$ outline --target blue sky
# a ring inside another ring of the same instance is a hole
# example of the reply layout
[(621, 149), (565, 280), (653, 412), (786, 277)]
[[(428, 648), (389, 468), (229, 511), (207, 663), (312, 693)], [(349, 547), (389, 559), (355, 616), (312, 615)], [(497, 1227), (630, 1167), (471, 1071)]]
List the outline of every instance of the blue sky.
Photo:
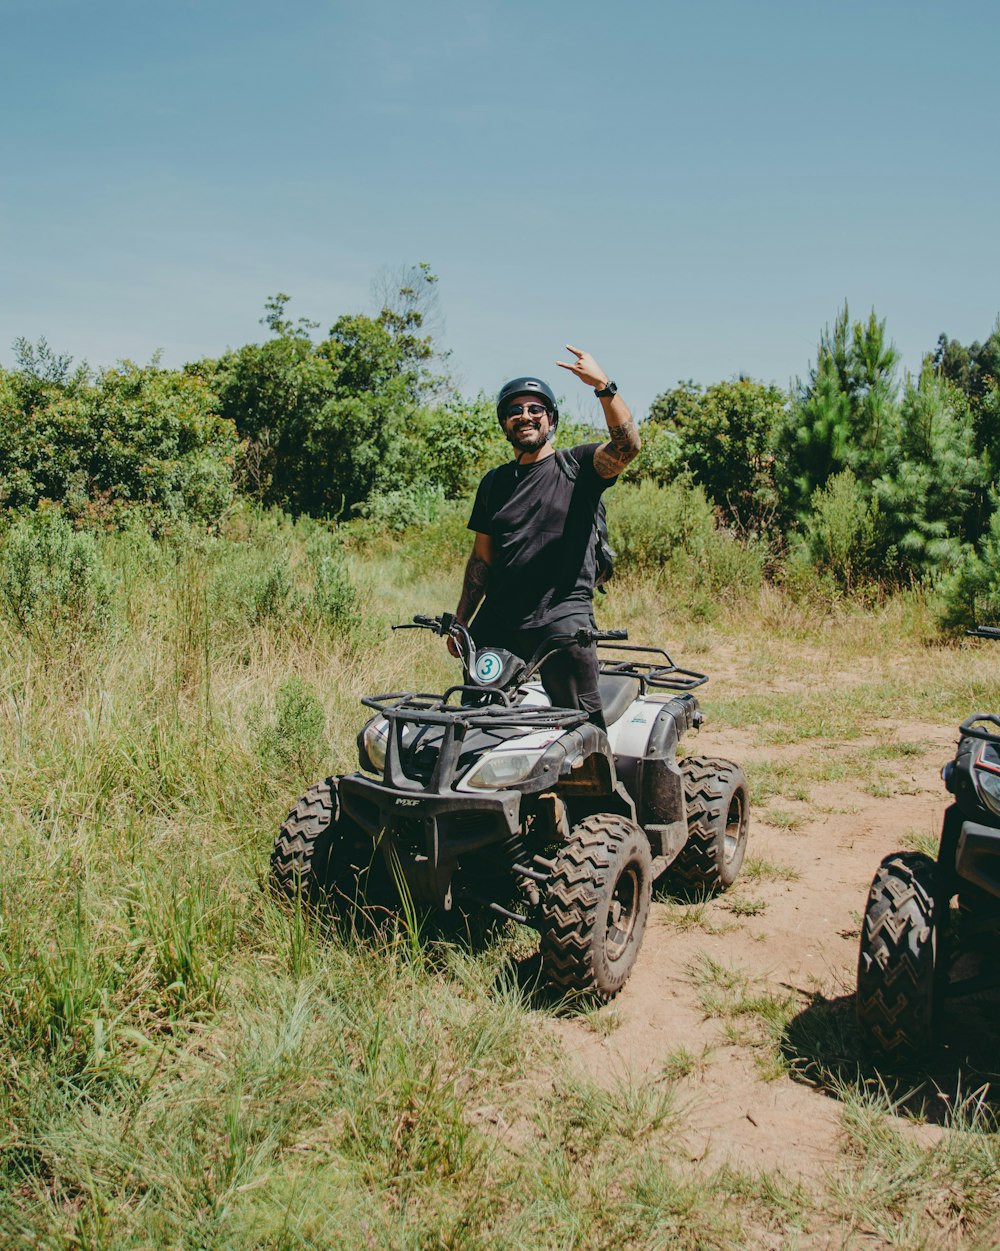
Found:
[(701, 5), (490, 0), (354, 3), (238, 0), (0, 0), (0, 362), (12, 363), (11, 341), (21, 334), (98, 365), (123, 357), (177, 364), (264, 337), (258, 322), (268, 293), (291, 293), (290, 313), (330, 325), (340, 313), (373, 310), (372, 282), (382, 269), (427, 260), (438, 275), (444, 342), (464, 391), (493, 390), (514, 373), (541, 372), (583, 416), (596, 410), (577, 382), (553, 368), (566, 340), (593, 351), (641, 417), (655, 395), (687, 377), (706, 383), (743, 372), (782, 385), (807, 372), (820, 332), (846, 298), (857, 316), (875, 308), (911, 370), (943, 330), (965, 342), (986, 337), (1000, 309), (1000, 155), (997, 136), (1000, 3), (705, 1)]

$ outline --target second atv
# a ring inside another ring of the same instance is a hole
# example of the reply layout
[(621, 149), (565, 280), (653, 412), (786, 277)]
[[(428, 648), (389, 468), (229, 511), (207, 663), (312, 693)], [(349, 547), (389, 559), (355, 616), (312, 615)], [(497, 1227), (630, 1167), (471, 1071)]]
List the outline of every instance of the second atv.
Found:
[[(942, 779), (955, 801), (946, 809), (936, 859), (919, 852), (898, 852), (884, 858), (872, 883), (862, 924), (857, 980), (857, 1017), (863, 1034), (875, 1048), (893, 1057), (914, 1057), (930, 1048), (943, 1002), (1000, 986), (1000, 715), (978, 712), (961, 723), (956, 754), (942, 769)], [(980, 626), (967, 633), (1000, 640), (1000, 628)]]
[[(676, 756), (681, 737), (703, 721), (694, 690), (708, 680), (705, 675), (678, 668), (663, 650), (626, 645), (624, 631), (581, 630), (556, 639), (527, 662), (500, 648), (477, 651), (468, 630), (448, 613), (415, 619), (400, 628), (423, 628), (454, 639), (462, 659), (464, 681), (441, 694), (398, 692), (362, 700), (374, 713), (358, 736), (360, 771), (319, 782), (302, 796), (280, 829), (271, 860), (272, 883), (280, 892), (313, 900), (370, 901), (388, 886), (408, 895), (417, 908), (483, 910), (540, 931), (542, 974), (553, 988), (607, 1001), (622, 988), (635, 963), (647, 922), (654, 879), (667, 872), (686, 889), (708, 894), (732, 885), (744, 859), (749, 819), (748, 789), (743, 770), (726, 759)], [(581, 710), (552, 708), (536, 674), (549, 655), (573, 643), (600, 647), (600, 688), (608, 731), (597, 728)]]

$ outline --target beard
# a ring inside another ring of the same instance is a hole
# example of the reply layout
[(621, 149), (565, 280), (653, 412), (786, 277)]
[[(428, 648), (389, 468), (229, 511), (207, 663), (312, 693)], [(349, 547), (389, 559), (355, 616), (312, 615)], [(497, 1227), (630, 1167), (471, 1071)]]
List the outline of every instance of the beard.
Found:
[(518, 430), (509, 432), (507, 436), (508, 440), (517, 451), (526, 453), (536, 451), (546, 443), (547, 433), (542, 431), (540, 424), (532, 424), (529, 426), (525, 426)]

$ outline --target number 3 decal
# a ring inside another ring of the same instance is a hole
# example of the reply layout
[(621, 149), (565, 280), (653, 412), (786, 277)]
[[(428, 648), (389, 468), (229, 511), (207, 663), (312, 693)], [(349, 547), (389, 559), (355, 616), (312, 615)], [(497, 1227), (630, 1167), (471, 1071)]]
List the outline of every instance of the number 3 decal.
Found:
[(478, 657), (475, 668), (475, 676), (478, 681), (485, 683), (493, 682), (499, 675), (502, 669), (502, 663), (500, 658), (495, 652), (485, 652)]

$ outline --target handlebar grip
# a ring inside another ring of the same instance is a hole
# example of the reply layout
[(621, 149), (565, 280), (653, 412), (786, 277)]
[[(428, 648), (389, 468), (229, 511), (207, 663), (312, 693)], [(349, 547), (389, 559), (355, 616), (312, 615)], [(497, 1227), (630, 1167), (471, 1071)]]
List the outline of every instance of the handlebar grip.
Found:
[(615, 629), (617, 630), (601, 631), (596, 633), (595, 638), (599, 641), (605, 641), (628, 640), (628, 633), (627, 629)]

